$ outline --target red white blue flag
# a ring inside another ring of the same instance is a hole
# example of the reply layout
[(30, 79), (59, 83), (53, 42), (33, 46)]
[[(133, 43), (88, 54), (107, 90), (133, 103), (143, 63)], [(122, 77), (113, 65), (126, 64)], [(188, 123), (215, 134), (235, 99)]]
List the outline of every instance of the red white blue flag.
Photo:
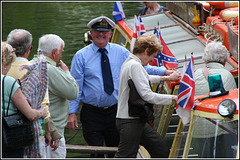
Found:
[(179, 106), (187, 110), (193, 110), (194, 108), (194, 104), (195, 86), (194, 71), (195, 69), (193, 55), (191, 55), (191, 58), (185, 73), (182, 79), (178, 90), (178, 97), (176, 109), (178, 109)]
[(157, 54), (158, 55), (154, 58), (153, 62), (148, 63), (153, 66), (159, 66), (157, 67), (163, 66), (167, 68), (168, 70), (169, 68), (173, 69), (177, 67), (178, 67), (178, 62), (174, 55), (173, 55), (164, 41), (161, 35), (160, 28), (159, 26), (158, 31), (157, 31), (156, 27), (154, 30), (154, 34), (156, 34), (156, 35), (160, 40), (160, 41), (163, 46), (163, 51)]
[(146, 31), (140, 15), (137, 17), (135, 14), (134, 19), (134, 29), (132, 38), (130, 47), (130, 51), (133, 52), (134, 45), (137, 38), (143, 34), (147, 32)]
[(140, 14), (139, 14), (138, 18), (139, 32), (139, 36), (145, 33), (146, 33), (145, 27), (142, 21)]
[(123, 19), (125, 19), (125, 15), (120, 1), (116, 1), (114, 6), (113, 15), (113, 16), (115, 20), (115, 22), (117, 22)]

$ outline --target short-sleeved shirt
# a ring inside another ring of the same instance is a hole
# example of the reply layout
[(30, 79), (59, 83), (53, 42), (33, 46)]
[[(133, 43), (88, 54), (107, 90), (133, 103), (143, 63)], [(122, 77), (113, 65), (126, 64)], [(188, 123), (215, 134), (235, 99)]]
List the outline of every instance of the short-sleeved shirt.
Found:
[[(12, 77), (16, 79), (19, 78), (21, 78), (26, 72), (27, 74), (27, 69), (21, 70), (20, 72), (20, 70), (23, 64), (24, 65), (28, 65), (28, 64), (30, 65), (31, 63), (29, 60), (23, 57), (16, 57), (16, 61), (12, 63), (12, 65), (10, 69), (7, 74), (7, 75)], [(48, 123), (50, 115), (49, 108), (49, 101), (48, 88), (45, 95), (45, 96), (41, 104), (41, 106), (45, 108), (47, 110), (48, 114), (48, 115), (44, 118), (46, 123), (47, 121)], [(35, 62), (33, 61), (31, 62), (33, 63)]]
[[(5, 106), (5, 115), (7, 110), (9, 98), (11, 99), (10, 100), (8, 114), (9, 115), (13, 114), (17, 112), (17, 109), (14, 104), (12, 100), (12, 97), (16, 91), (20, 86), (17, 82), (13, 85), (14, 81), (16, 80), (12, 77), (8, 76), (6, 76), (4, 80), (4, 83), (2, 83), (2, 89), (4, 89), (4, 103), (3, 101), (3, 97), (1, 97), (2, 115), (3, 117), (3, 102)], [(11, 98), (10, 95), (12, 85), (13, 87)], [(1, 74), (1, 82), (3, 79), (4, 75)]]

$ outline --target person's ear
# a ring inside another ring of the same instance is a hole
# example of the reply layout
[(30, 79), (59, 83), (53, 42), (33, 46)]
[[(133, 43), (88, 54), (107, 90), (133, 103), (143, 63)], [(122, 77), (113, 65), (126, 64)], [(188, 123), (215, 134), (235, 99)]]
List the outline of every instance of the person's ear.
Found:
[(29, 49), (29, 53), (30, 51), (33, 47), (31, 46), (33, 45), (29, 46), (28, 51)]
[(25, 58), (28, 58), (30, 54), (31, 48), (32, 50), (32, 45), (28, 47), (30, 48), (27, 49), (27, 53), (25, 54)]
[(57, 53), (57, 48), (56, 48), (52, 50), (51, 55), (53, 58), (54, 59)]
[(53, 54), (56, 55), (57, 53), (57, 48), (56, 48), (52, 50)]
[(144, 52), (144, 54), (148, 55), (148, 48), (146, 48)]

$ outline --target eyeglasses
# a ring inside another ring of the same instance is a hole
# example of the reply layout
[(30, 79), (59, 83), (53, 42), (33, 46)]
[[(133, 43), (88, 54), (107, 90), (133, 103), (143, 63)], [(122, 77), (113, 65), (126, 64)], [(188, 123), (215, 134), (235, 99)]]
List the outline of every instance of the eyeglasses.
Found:
[(14, 47), (12, 52), (11, 50), (11, 53), (16, 53), (16, 49)]

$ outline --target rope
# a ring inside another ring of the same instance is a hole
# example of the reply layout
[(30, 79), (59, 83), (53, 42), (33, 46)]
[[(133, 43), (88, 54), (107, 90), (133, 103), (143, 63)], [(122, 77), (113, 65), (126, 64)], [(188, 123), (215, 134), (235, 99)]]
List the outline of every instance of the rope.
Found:
[[(204, 23), (204, 24), (198, 27), (198, 30), (205, 33), (204, 36), (204, 37), (207, 41), (206, 44), (210, 41), (214, 41), (212, 40), (223, 42), (220, 38), (220, 37), (215, 34), (210, 29), (210, 27), (207, 27), (206, 23)], [(227, 22), (223, 22), (221, 23), (225, 23)]]
[(66, 144), (76, 136), (80, 129), (81, 130), (83, 128), (78, 128), (77, 130), (76, 128), (77, 132), (75, 132), (73, 136), (71, 136), (67, 141), (66, 139)]

